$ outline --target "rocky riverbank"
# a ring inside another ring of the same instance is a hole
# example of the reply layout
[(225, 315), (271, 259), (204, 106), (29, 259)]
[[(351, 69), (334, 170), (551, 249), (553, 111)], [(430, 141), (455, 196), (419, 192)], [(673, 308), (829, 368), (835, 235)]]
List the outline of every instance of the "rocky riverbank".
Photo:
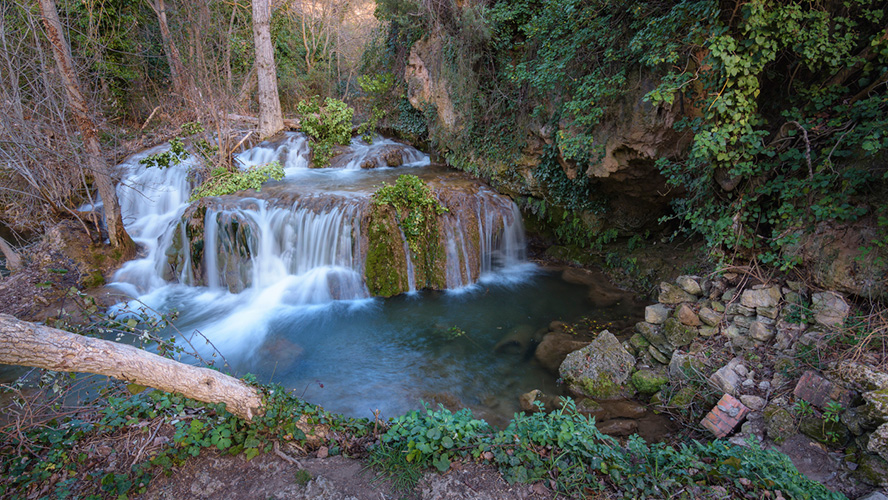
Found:
[(750, 439), (789, 455), (800, 472), (854, 499), (888, 486), (888, 375), (885, 371), (884, 324), (880, 316), (861, 313), (839, 292), (810, 290), (803, 282), (758, 280), (748, 273), (737, 272), (714, 278), (681, 275), (672, 283), (660, 282), (658, 302), (645, 308), (645, 320), (637, 323), (633, 332), (620, 338), (605, 329), (589, 342), (554, 328), (543, 339), (535, 354), (540, 362), (557, 370), (573, 396), (599, 402), (632, 397), (649, 402), (649, 407), (676, 417), (709, 437), (726, 438), (735, 445), (748, 446)]

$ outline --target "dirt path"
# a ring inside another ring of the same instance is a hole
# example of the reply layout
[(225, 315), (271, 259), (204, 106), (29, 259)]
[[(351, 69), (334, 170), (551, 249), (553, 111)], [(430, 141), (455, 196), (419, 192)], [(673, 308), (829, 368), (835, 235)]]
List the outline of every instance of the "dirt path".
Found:
[(339, 500), (528, 500), (551, 498), (550, 492), (540, 485), (507, 484), (493, 467), (472, 464), (453, 469), (442, 475), (431, 473), (425, 475), (414, 493), (395, 490), (390, 481), (377, 479), (375, 472), (367, 469), (363, 461), (340, 457), (295, 459), (293, 464), (271, 453), (259, 456), (248, 462), (243, 455), (232, 456), (209, 452), (204, 452), (167, 476), (161, 476), (152, 480), (146, 493), (136, 498), (169, 500), (194, 499), (235, 500), (246, 499)]

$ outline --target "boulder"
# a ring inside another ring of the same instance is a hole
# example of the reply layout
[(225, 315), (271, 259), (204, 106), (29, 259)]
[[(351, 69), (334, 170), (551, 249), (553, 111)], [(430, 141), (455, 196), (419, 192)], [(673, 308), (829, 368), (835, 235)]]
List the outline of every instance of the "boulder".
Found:
[(840, 294), (833, 292), (821, 292), (812, 295), (812, 307), (815, 321), (820, 325), (831, 328), (840, 327), (844, 322), (850, 311), (850, 306)]
[(772, 308), (777, 306), (782, 298), (782, 294), (778, 286), (768, 286), (759, 288), (747, 289), (742, 292), (740, 300), (741, 305), (753, 309), (761, 307), (764, 308)]
[(673, 305), (685, 302), (692, 302), (696, 301), (696, 297), (676, 286), (665, 282), (660, 282), (660, 292), (658, 300), (662, 304), (666, 304)]
[(558, 369), (568, 354), (583, 348), (590, 342), (577, 340), (577, 336), (561, 332), (550, 332), (543, 337), (543, 339), (537, 347), (534, 355), (541, 365), (552, 372), (558, 372)]
[(559, 369), (559, 373), (562, 378), (575, 393), (583, 394), (594, 399), (609, 399), (620, 396), (623, 392), (623, 385), (627, 380), (635, 363), (634, 357), (627, 352), (613, 334), (604, 329), (588, 346), (568, 354)]

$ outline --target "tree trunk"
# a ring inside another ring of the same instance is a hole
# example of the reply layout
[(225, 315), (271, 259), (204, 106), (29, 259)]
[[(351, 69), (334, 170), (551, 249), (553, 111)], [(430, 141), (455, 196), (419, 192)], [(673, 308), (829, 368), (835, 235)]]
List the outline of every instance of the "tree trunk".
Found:
[(252, 4), (253, 16), (253, 32), (256, 56), (256, 62), (258, 82), (259, 116), (259, 133), (261, 138), (267, 138), (284, 128), (277, 86), (276, 70), (270, 33), (270, 22), (271, 12), (269, 0), (253, 0)]
[(167, 19), (164, 0), (152, 0), (148, 2), (158, 19), (162, 42), (170, 69), (172, 82), (175, 92), (188, 101), (190, 95), (190, 88), (186, 80), (184, 67), (181, 62), (181, 57), (171, 35)]
[(59, 72), (63, 80), (68, 101), (81, 134), (86, 154), (87, 168), (91, 171), (104, 205), (104, 215), (110, 241), (114, 247), (122, 250), (124, 257), (134, 254), (135, 246), (124, 228), (121, 212), (115, 188), (108, 168), (105, 164), (96, 132), (96, 127), (92, 119), (77, 76), (69, 47), (62, 34), (61, 25), (56, 8), (55, 0), (39, 0), (47, 37), (50, 42)]
[(209, 403), (224, 403), (228, 411), (249, 421), (262, 412), (262, 401), (256, 390), (242, 381), (210, 369), (197, 367), (177, 362), (128, 345), (79, 335), (19, 320), (10, 315), (0, 314), (0, 363), (41, 368), (57, 371), (90, 373), (103, 375), (169, 392), (176, 392), (193, 399)]
[(0, 237), (0, 253), (2, 253), (6, 261), (5, 267), (10, 271), (14, 272), (20, 270), (22, 267), (22, 261), (21, 257), (6, 240)]

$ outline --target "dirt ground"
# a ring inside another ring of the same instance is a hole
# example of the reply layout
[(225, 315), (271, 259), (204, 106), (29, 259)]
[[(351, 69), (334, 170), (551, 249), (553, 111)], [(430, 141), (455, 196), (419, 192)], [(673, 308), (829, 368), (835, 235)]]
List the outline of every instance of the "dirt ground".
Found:
[(285, 459), (273, 453), (268, 453), (247, 461), (243, 455), (231, 456), (206, 451), (168, 476), (161, 476), (152, 480), (146, 493), (136, 498), (177, 500), (189, 498), (194, 499), (234, 500), (245, 499), (382, 500), (531, 500), (551, 498), (553, 494), (542, 485), (507, 484), (494, 467), (471, 464), (452, 469), (443, 475), (431, 473), (425, 475), (414, 492), (397, 491), (389, 480), (379, 479), (373, 470), (368, 469), (363, 461), (341, 457)]

